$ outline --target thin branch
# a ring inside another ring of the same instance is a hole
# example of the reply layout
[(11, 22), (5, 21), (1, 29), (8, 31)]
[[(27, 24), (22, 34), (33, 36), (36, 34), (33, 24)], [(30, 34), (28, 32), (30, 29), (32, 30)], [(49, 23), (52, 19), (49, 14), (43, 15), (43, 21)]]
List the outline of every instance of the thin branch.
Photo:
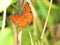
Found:
[(17, 45), (17, 33), (16, 28), (12, 21), (11, 22), (14, 34), (14, 45)]
[(6, 14), (6, 7), (4, 10), (3, 17), (2, 28), (3, 31), (5, 27), (5, 26)]
[(29, 25), (28, 27), (28, 31), (31, 41), (31, 45), (34, 45), (33, 41), (32, 36), (29, 30)]
[(52, 4), (52, 0), (50, 2), (50, 4), (47, 16), (45, 24), (42, 32), (41, 39), (42, 41), (44, 34), (47, 24), (50, 13), (51, 8)]
[(22, 27), (18, 33), (18, 45), (22, 45), (21, 38), (22, 40)]
[(20, 9), (18, 7), (13, 4), (12, 5), (13, 7), (17, 9)]

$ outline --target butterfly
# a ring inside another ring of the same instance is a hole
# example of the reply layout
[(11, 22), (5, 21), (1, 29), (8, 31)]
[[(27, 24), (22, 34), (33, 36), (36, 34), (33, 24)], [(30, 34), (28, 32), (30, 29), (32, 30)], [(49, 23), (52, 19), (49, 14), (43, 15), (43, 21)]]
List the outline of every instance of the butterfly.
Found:
[(14, 23), (18, 24), (19, 28), (20, 26), (21, 28), (26, 26), (32, 22), (33, 18), (33, 16), (31, 12), (31, 9), (28, 2), (26, 2), (21, 13), (19, 14), (13, 14), (9, 16), (9, 19)]

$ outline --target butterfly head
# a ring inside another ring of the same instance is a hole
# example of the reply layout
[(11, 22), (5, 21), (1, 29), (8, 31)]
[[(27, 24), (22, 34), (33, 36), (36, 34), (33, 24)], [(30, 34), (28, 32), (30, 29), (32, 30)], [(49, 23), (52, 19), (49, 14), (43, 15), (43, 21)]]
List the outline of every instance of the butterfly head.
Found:
[(22, 13), (24, 12), (19, 12), (20, 15), (24, 14)]

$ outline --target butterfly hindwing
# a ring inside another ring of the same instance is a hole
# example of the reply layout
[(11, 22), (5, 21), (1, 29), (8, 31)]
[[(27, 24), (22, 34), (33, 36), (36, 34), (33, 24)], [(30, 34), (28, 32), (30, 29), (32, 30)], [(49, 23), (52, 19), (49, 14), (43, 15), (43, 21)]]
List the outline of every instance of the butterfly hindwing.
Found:
[(17, 23), (19, 27), (23, 27), (27, 26), (27, 23), (23, 16), (19, 18), (16, 23)]
[(26, 18), (27, 23), (31, 23), (33, 18), (32, 14), (30, 13), (25, 13), (24, 16), (25, 20)]

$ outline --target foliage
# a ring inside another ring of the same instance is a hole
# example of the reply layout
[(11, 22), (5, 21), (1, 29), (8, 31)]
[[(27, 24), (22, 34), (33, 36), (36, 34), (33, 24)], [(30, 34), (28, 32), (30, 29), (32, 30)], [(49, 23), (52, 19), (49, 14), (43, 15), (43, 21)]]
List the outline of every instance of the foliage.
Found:
[[(44, 26), (48, 11), (50, 2), (49, 0), (44, 0), (46, 1), (42, 0), (30, 0), (33, 2), (31, 2), (36, 12), (37, 15), (34, 19), (33, 17), (33, 22), (27, 26), (22, 29), (22, 40), (21, 38), (22, 45), (31, 45), (31, 38), (32, 36), (32, 38), (34, 45), (40, 45), (41, 43), (41, 38), (40, 40), (42, 32)], [(13, 33), (13, 28), (9, 18), (8, 17), (10, 15), (15, 13), (15, 14), (20, 12), (21, 10), (19, 9), (24, 9), (20, 7), (19, 4), (22, 5), (20, 3), (24, 4), (25, 0), (24, 2), (21, 2), (21, 0), (20, 1), (18, 0), (0, 0), (0, 45), (13, 45), (14, 43), (14, 33), (13, 35), (14, 31)], [(58, 2), (54, 2), (53, 0), (53, 2), (50, 13), (49, 16), (50, 14), (48, 21), (45, 33), (44, 32), (44, 37), (42, 41), (43, 43), (43, 45), (60, 45), (60, 32), (59, 34), (60, 28), (60, 4)], [(5, 28), (3, 31), (1, 30), (2, 26), (2, 24), (3, 12), (6, 7), (7, 11), (6, 9), (6, 16), (7, 14), (6, 19), (6, 20), (5, 23), (6, 21)], [(16, 29), (17, 29), (17, 33), (19, 30), (18, 29), (21, 27), (19, 27), (15, 24)], [(29, 33), (30, 30), (30, 35)], [(6, 1), (6, 5), (5, 3)], [(31, 37), (30, 36), (31, 33)], [(22, 6), (23, 8), (23, 5)], [(35, 21), (37, 22), (34, 22)]]

